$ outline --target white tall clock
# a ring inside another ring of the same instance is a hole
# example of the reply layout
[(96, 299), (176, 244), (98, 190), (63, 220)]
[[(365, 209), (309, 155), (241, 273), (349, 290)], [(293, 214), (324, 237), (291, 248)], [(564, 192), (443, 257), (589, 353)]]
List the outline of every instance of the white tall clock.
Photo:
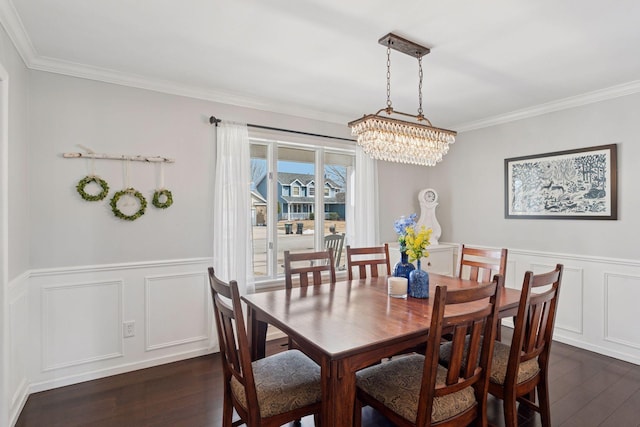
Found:
[(427, 228), (431, 228), (432, 232), (430, 241), (431, 245), (437, 245), (441, 234), (441, 228), (436, 217), (435, 209), (438, 205), (438, 193), (433, 189), (430, 188), (420, 191), (418, 197), (421, 209), (421, 214), (417, 224), (419, 229), (423, 224)]

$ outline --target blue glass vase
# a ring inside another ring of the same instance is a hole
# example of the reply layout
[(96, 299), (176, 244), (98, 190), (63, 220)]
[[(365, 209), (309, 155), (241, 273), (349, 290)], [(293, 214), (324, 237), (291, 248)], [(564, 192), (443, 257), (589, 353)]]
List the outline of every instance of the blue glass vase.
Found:
[(421, 261), (417, 259), (417, 269), (410, 272), (409, 279), (409, 296), (415, 298), (429, 298), (429, 274), (425, 271), (421, 270)]
[(410, 273), (415, 270), (415, 266), (411, 263), (408, 262), (408, 254), (404, 251), (401, 250), (401, 260), (395, 264), (393, 271), (393, 276), (398, 277), (403, 277), (409, 280)]

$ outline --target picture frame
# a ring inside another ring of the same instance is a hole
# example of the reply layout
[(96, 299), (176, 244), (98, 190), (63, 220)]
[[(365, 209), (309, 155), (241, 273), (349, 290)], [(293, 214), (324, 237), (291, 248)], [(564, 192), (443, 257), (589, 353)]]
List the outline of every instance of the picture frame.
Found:
[(617, 220), (617, 144), (605, 145), (505, 159), (505, 219), (572, 219)]

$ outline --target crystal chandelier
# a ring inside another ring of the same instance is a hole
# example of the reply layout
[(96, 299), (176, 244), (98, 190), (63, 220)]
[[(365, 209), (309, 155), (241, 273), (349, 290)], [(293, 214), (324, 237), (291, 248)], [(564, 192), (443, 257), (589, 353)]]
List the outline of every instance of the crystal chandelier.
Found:
[[(456, 131), (433, 127), (430, 121), (423, 115), (422, 102), (422, 57), (430, 52), (429, 49), (390, 33), (379, 40), (380, 44), (387, 46), (387, 106), (374, 114), (366, 115), (347, 124), (352, 128), (352, 134), (357, 137), (357, 144), (362, 146), (363, 150), (374, 159), (403, 163), (432, 166), (441, 161), (443, 157), (448, 151), (449, 145), (455, 142)], [(417, 116), (393, 110), (390, 98), (390, 52), (392, 48), (409, 55), (417, 57), (419, 66), (419, 106)], [(414, 118), (417, 122), (396, 119), (389, 117), (393, 114)], [(387, 115), (380, 115), (383, 111)]]

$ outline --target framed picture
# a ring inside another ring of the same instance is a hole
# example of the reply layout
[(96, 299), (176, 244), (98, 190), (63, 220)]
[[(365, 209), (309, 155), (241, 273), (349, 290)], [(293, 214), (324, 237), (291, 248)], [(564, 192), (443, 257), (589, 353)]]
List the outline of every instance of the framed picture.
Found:
[(617, 219), (617, 197), (616, 166), (617, 148), (616, 144), (607, 145), (521, 157), (505, 159), (505, 218), (568, 219), (600, 219), (613, 220)]

